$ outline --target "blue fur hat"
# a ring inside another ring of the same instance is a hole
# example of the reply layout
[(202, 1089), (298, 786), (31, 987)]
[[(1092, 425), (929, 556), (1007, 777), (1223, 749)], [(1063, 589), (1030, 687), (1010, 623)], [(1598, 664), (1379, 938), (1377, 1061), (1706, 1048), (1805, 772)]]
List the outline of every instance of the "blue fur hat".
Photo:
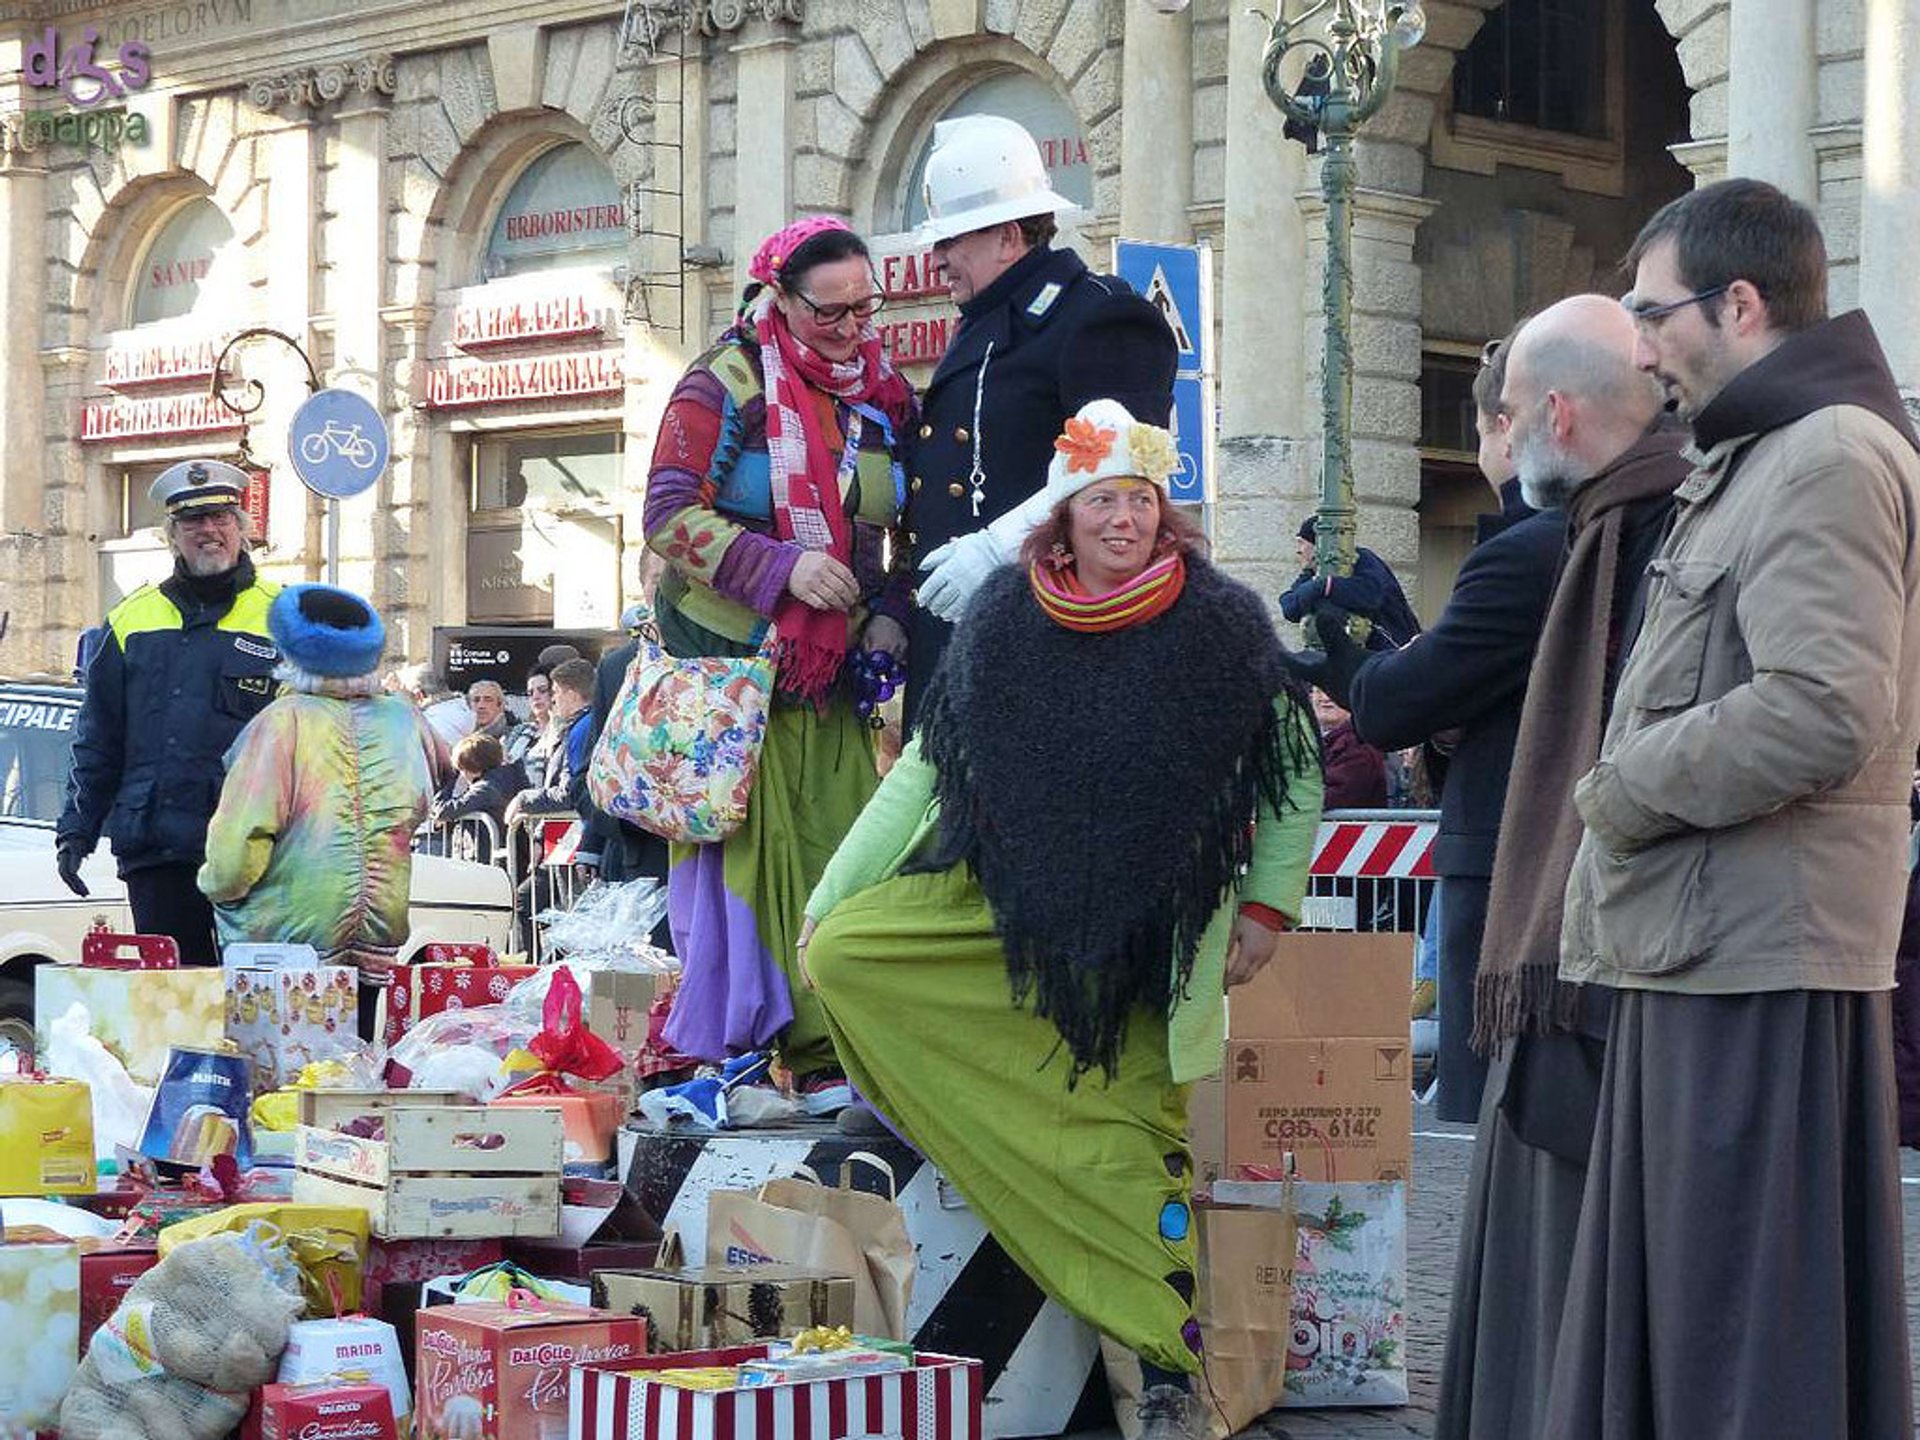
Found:
[(355, 678), (376, 670), (385, 644), (384, 624), (372, 606), (352, 592), (323, 584), (309, 583), (289, 586), (281, 590), (268, 611), (268, 629), (286, 660), (310, 674), (322, 677)]

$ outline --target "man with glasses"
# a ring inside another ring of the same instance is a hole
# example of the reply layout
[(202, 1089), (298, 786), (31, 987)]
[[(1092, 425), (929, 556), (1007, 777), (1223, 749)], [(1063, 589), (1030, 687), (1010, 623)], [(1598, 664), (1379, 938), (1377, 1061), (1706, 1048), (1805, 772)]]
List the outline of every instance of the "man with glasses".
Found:
[(1826, 249), (1814, 214), (1761, 181), (1729, 180), (1690, 193), (1657, 212), (1632, 246), (1635, 363), (1658, 379), (1694, 433), (1672, 527), (1650, 567), (1641, 631), (1622, 672), (1598, 761), (1572, 791), (1584, 829), (1566, 891), (1559, 978), (1614, 992), (1588, 1174), (1544, 1427), (1556, 1440), (1623, 1440), (1629, 1436), (1912, 1436), (1912, 1421), (1890, 994), (1907, 865), (1908, 796), (1920, 718), (1920, 445), (1868, 320), (1859, 311), (1828, 320)]
[(1117, 278), (1093, 273), (1073, 250), (1052, 248), (1058, 216), (1076, 208), (1052, 189), (1036, 143), (1021, 125), (983, 114), (940, 123), (925, 172), (927, 219), (919, 234), (931, 242), (963, 321), (929, 384), (908, 465), (908, 538), (915, 566), (923, 572), (909, 633), (907, 709), (909, 725), (951, 631), (974, 590), (992, 569), (1013, 559), (1026, 535), (1049, 509), (1040, 497), (1054, 444), (1066, 421), (1090, 398), (1113, 398), (1145, 423), (1168, 424), (1177, 354), (1173, 333), (1158, 309)]
[(191, 460), (169, 467), (154, 482), (150, 494), (166, 508), (165, 534), (176, 561), (170, 578), (135, 591), (108, 613), (101, 642), (86, 668), (84, 699), (76, 725), (68, 800), (54, 832), (61, 880), (79, 897), (89, 894), (79, 868), (104, 833), (110, 840), (138, 932), (173, 935), (186, 965), (218, 964), (212, 911), (196, 884), (209, 821), (222, 790), (224, 754), (247, 722), (272, 700), (278, 651), (267, 630), (267, 612), (280, 587), (258, 578), (250, 555), (247, 521), (240, 505), (248, 477), (235, 466), (216, 460)]

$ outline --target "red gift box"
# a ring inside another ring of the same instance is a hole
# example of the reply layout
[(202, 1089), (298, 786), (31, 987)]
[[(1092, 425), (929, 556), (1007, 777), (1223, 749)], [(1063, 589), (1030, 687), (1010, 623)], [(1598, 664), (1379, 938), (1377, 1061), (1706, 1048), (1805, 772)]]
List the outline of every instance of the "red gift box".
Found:
[(322, 1382), (308, 1385), (269, 1384), (261, 1389), (253, 1412), (257, 1415), (259, 1440), (397, 1440), (397, 1428), (388, 1391), (383, 1385)]
[(80, 1256), (79, 1349), (83, 1357), (92, 1336), (111, 1316), (135, 1281), (158, 1262), (157, 1250), (151, 1244), (84, 1250)]
[(570, 1402), (573, 1440), (788, 1440), (795, 1435), (886, 1436), (909, 1440), (979, 1440), (983, 1433), (982, 1363), (978, 1360), (919, 1352), (911, 1369), (890, 1373), (711, 1391), (669, 1387), (646, 1378), (649, 1370), (732, 1366), (769, 1357), (769, 1347), (761, 1345), (713, 1351), (693, 1351), (622, 1362), (589, 1362), (572, 1368)]
[(514, 985), (538, 972), (535, 966), (474, 966), (454, 964), (425, 963), (395, 970), (386, 997), (385, 1043), (391, 1047), (420, 1021), (447, 1010), (502, 1003)]
[(435, 1307), (420, 1313), (417, 1332), (416, 1427), (421, 1435), (460, 1436), (464, 1440), (542, 1440), (569, 1434), (569, 1374), (575, 1363), (632, 1364), (646, 1353), (645, 1320), (574, 1305), (480, 1302)]
[(444, 1276), (465, 1274), (500, 1261), (505, 1256), (501, 1239), (423, 1239), (371, 1240), (363, 1287), (362, 1304), (364, 1311), (393, 1325), (400, 1339), (402, 1358), (411, 1373), (415, 1357), (415, 1323), (423, 1282)]

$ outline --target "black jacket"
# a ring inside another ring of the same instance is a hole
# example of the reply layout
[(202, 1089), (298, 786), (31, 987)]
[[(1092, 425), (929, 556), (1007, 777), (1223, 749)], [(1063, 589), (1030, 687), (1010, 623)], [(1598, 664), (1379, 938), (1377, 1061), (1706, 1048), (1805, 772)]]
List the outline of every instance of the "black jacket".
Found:
[(1359, 547), (1351, 574), (1333, 579), (1330, 586), (1310, 569), (1303, 570), (1280, 599), (1280, 607), (1286, 619), (1298, 622), (1310, 613), (1322, 595), (1340, 608), (1373, 622), (1368, 644), (1370, 649), (1387, 650), (1403, 647), (1422, 631), (1418, 620), (1392, 568), (1371, 549)]
[(1442, 790), (1440, 831), (1433, 853), (1434, 870), (1442, 876), (1490, 876), (1528, 674), (1554, 585), (1565, 538), (1565, 518), (1559, 511), (1531, 514), (1473, 549), (1464, 563), (1442, 615), (1415, 642), (1398, 651), (1368, 657), (1355, 675), (1349, 695), (1355, 727), (1363, 739), (1385, 751), (1425, 742), (1448, 730), (1460, 731)]
[(434, 823), (447, 822), (469, 815), (484, 814), (503, 824), (506, 810), (511, 801), (529, 786), (528, 776), (519, 761), (506, 761), (488, 770), (459, 795), (444, 799), (435, 805), (432, 815)]
[(206, 830), (222, 789), (225, 754), (247, 722), (270, 702), (277, 688), (271, 674), (280, 656), (267, 630), (266, 614), (279, 587), (257, 579), (250, 557), (243, 554), (235, 570), (215, 580), (188, 580), (180, 570), (159, 585), (140, 587), (107, 616), (106, 633), (86, 668), (84, 700), (76, 723), (67, 803), (56, 826), (56, 844), (91, 852), (103, 833), (110, 841), (121, 875), (163, 864), (201, 864)]
[[(1092, 273), (1074, 251), (1042, 249), (1031, 252), (961, 308), (963, 319), (922, 400), (922, 422), (908, 450), (908, 549), (913, 566), (943, 543), (983, 527), (1041, 489), (1063, 423), (1091, 398), (1116, 398), (1138, 419), (1165, 426), (1169, 420), (1177, 352), (1173, 334), (1158, 309), (1116, 278)], [(908, 723), (952, 628), (916, 606), (910, 624)], [(973, 511), (968, 480), (973, 464), (976, 390), (985, 364), (979, 439), (985, 498), (978, 516)]]

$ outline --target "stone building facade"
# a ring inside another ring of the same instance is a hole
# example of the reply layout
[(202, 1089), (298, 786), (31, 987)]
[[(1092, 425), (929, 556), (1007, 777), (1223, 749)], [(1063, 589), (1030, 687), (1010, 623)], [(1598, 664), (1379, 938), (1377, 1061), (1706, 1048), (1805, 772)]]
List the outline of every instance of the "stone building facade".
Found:
[[(79, 632), (131, 586), (165, 568), (144, 487), (164, 463), (203, 453), (250, 459), (267, 477), (253, 498), (270, 574), (317, 577), (328, 556), (388, 614), (395, 658), (426, 658), (448, 626), (605, 630), (644, 586), (640, 511), (654, 422), (680, 367), (728, 321), (756, 242), (795, 212), (834, 210), (875, 238), (893, 303), (881, 318), (897, 354), (924, 375), (953, 320), (908, 233), (933, 123), (983, 108), (1017, 115), (1042, 139), (1057, 186), (1086, 205), (1069, 238), (1101, 261), (1113, 237), (1209, 244), (1214, 270), (1219, 456), (1210, 520), (1223, 561), (1268, 592), (1285, 579), (1318, 470), (1319, 163), (1287, 139), (1259, 81), (1265, 26), (1236, 0), (1201, 0), (1171, 16), (1145, 0), (518, 0), (480, 10), (439, 0), (192, 0), (109, 6), (46, 0), (0, 11), (0, 673), (66, 670)], [(1427, 34), (1359, 148), (1355, 417), (1362, 539), (1409, 573), (1425, 613), (1437, 606), (1486, 493), (1466, 468), (1460, 406), (1479, 345), (1543, 302), (1599, 284), (1650, 209), (1698, 178), (1760, 174), (1819, 207), (1834, 254), (1833, 302), (1869, 306), (1905, 383), (1920, 380), (1920, 294), (1897, 271), (1920, 201), (1920, 68), (1911, 64), (1920, 5), (1891, 0), (1433, 0)], [(286, 426), (309, 381), (294, 348), (262, 336), (232, 346), (225, 370), (248, 422), (207, 394), (214, 358), (250, 326), (297, 340), (322, 383), (358, 390), (388, 418), (392, 461), (332, 524), (290, 469)]]

